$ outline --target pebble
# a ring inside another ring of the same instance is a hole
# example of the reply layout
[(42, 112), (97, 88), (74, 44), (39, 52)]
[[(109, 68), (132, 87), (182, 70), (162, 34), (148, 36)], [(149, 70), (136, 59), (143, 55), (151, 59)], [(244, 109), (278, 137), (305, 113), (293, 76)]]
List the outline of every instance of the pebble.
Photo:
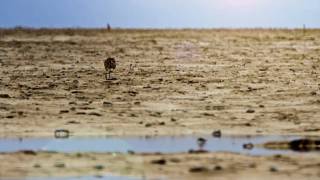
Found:
[(254, 113), (256, 111), (252, 109), (249, 109), (245, 112), (248, 113)]
[(203, 166), (194, 166), (196, 167), (191, 167), (189, 170), (189, 172), (194, 173), (206, 172), (210, 170), (209, 169)]
[(39, 164), (34, 164), (33, 167), (36, 168), (40, 168), (42, 166)]
[(104, 166), (102, 165), (96, 165), (95, 164), (94, 169), (99, 170), (103, 170), (104, 168)]
[(55, 138), (68, 138), (70, 135), (70, 131), (65, 129), (59, 129), (55, 130), (54, 134)]
[(95, 112), (91, 112), (89, 113), (88, 114), (88, 115), (97, 116), (102, 116), (102, 114)]
[(272, 172), (278, 172), (278, 169), (275, 167), (273, 166), (269, 168), (269, 171)]
[(217, 131), (213, 131), (212, 135), (213, 137), (217, 137), (220, 138), (222, 134), (221, 131), (222, 130), (215, 130)]
[(69, 110), (59, 110), (61, 111), (58, 113), (63, 114), (69, 113)]
[(103, 106), (106, 107), (111, 107), (113, 104), (110, 102), (105, 101), (104, 103), (103, 101)]
[(251, 143), (245, 143), (247, 144), (243, 144), (243, 148), (246, 149), (250, 150), (254, 148), (254, 145)]
[(54, 165), (54, 166), (58, 168), (64, 168), (65, 166), (65, 164), (61, 162), (57, 163)]
[(153, 125), (151, 123), (147, 123), (146, 125), (145, 123), (145, 127), (151, 127)]
[(36, 152), (32, 150), (24, 150), (20, 151), (20, 152), (26, 155), (37, 155), (37, 152)]
[(9, 98), (11, 97), (7, 94), (0, 94), (0, 98)]
[(151, 162), (152, 164), (165, 165), (166, 164), (166, 160), (164, 159), (159, 159), (155, 160), (152, 160)]
[(214, 170), (219, 171), (223, 169), (222, 166), (218, 165), (214, 167)]

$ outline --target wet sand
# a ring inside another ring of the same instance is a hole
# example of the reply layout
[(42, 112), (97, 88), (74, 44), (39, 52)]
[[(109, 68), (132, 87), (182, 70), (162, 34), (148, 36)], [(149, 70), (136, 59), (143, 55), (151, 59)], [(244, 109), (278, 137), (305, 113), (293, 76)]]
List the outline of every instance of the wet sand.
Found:
[[(143, 136), (195, 134), (210, 134), (219, 128), (223, 134), (316, 135), (320, 135), (320, 95), (320, 30), (309, 30), (304, 33), (302, 30), (258, 30), (116, 30), (109, 32), (105, 30), (0, 30), (0, 137), (26, 137), (53, 136), (56, 129), (68, 129), (74, 136), (93, 135), (139, 135)], [(221, 163), (210, 163), (210, 159), (221, 158), (225, 173), (199, 173), (205, 176), (215, 174), (216, 178), (229, 179), (236, 177), (268, 178), (271, 174), (268, 168), (274, 163), (284, 169), (291, 169), (275, 175), (276, 178), (287, 179), (308, 177), (316, 179), (320, 177), (318, 161), (305, 155), (299, 157), (290, 155), (283, 160), (275, 160), (271, 157), (254, 157), (225, 153), (212, 153), (203, 155), (172, 154), (164, 157), (182, 156), (182, 161), (179, 165), (161, 166), (166, 172), (159, 173), (174, 177), (194, 178), (188, 172), (189, 165), (206, 164), (212, 166)], [(21, 160), (30, 156), (15, 154), (0, 154), (1, 163), (10, 162), (7, 170), (1, 169), (1, 176), (21, 175), (16, 168), (29, 175), (42, 175), (37, 168), (31, 168), (33, 163)], [(138, 167), (143, 164), (143, 173), (150, 174), (160, 167), (141, 162), (148, 161), (149, 156), (136, 155), (127, 157)], [(116, 57), (117, 67), (112, 75), (116, 80), (106, 80), (103, 62), (108, 57)], [(46, 161), (51, 164), (60, 156), (67, 161), (64, 154), (55, 154)], [(249, 160), (264, 168), (244, 168)], [(44, 161), (44, 154), (31, 157), (36, 161)], [(47, 168), (46, 173), (56, 175), (55, 168)], [(118, 168), (115, 164), (116, 172), (122, 173), (126, 168)], [(239, 166), (240, 170), (233, 173), (233, 167)], [(63, 169), (58, 175), (69, 174)]]

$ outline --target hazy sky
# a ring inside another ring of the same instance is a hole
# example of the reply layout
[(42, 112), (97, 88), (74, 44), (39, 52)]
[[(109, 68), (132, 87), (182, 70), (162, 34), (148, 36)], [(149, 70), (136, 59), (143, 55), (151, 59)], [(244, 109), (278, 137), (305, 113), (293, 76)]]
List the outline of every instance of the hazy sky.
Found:
[(320, 0), (0, 0), (0, 27), (28, 26), (29, 27), (104, 27), (109, 22), (113, 27), (134, 28), (204, 28), (227, 27), (302, 27), (304, 23), (309, 27), (316, 27), (320, 28)]

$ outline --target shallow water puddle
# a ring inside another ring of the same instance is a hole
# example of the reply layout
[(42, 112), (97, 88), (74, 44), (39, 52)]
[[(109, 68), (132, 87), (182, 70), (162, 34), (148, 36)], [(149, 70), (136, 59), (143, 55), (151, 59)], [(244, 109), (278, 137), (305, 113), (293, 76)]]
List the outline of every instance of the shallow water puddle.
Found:
[[(155, 136), (153, 137), (72, 137), (64, 139), (46, 138), (7, 139), (0, 139), (0, 152), (12, 152), (24, 150), (43, 151), (52, 151), (68, 153), (77, 152), (97, 152), (101, 153), (106, 152), (117, 152), (126, 153), (131, 151), (137, 153), (177, 153), (188, 152), (191, 150), (199, 150), (199, 136)], [(262, 146), (256, 146), (256, 144), (262, 144), (273, 141), (289, 141), (301, 138), (303, 138), (298, 136), (223, 136), (219, 137), (207, 136), (200, 136), (206, 140), (201, 149), (211, 152), (232, 152), (253, 155), (268, 155), (292, 153), (295, 152), (288, 149), (281, 150), (279, 149), (267, 149)], [(244, 148), (244, 144), (250, 143), (254, 144), (254, 148)]]

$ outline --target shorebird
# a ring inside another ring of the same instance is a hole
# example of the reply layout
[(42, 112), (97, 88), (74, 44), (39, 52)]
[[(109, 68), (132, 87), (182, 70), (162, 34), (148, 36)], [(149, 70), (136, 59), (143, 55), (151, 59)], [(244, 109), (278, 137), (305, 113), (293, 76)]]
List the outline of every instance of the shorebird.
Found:
[(201, 137), (197, 139), (197, 143), (199, 147), (200, 150), (202, 150), (205, 145), (207, 140), (204, 138)]
[(114, 58), (106, 58), (108, 59), (104, 60), (104, 65), (106, 72), (107, 72), (106, 77), (107, 80), (111, 79), (111, 75), (112, 71), (116, 68), (116, 62)]

